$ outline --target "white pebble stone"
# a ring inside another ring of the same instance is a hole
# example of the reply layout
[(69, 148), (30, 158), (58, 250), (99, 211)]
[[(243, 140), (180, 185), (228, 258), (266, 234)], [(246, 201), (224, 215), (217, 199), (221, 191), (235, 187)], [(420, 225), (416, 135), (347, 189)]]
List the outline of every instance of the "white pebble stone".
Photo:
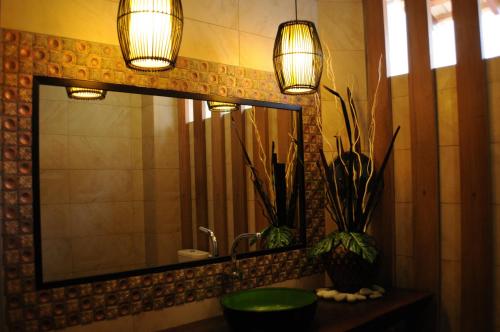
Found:
[(369, 296), (370, 299), (375, 299), (380, 298), (382, 297), (382, 293), (381, 293), (377, 291), (375, 292), (374, 292), (370, 295)]
[(373, 291), (371, 289), (367, 288), (363, 288), (359, 290), (359, 294), (366, 296), (367, 296), (373, 293)]
[(364, 295), (359, 294), (355, 294), (353, 295), (357, 298), (355, 299), (362, 301), (367, 299), (368, 298)]
[(372, 288), (374, 291), (378, 291), (379, 293), (383, 294), (385, 293), (385, 289), (382, 287), (378, 285), (373, 285)]
[(357, 295), (351, 294), (347, 294), (347, 301), (351, 303), (354, 302), (356, 302), (358, 300), (356, 296)]
[(335, 301), (340, 302), (345, 301), (347, 297), (348, 294), (344, 293), (338, 293), (333, 296), (333, 297)]

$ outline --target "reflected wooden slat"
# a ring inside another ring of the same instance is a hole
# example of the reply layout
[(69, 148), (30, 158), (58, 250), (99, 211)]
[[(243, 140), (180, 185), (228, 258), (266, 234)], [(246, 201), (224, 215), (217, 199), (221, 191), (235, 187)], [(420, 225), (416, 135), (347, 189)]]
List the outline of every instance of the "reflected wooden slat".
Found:
[(211, 116), (212, 148), (212, 172), (213, 178), (214, 230), (217, 237), (219, 249), (221, 255), (227, 254), (227, 219), (226, 170), (225, 160), (226, 158), (225, 152), (224, 125), (224, 121), (220, 113), (212, 112)]
[[(267, 108), (255, 107), (255, 121), (260, 137), (260, 143), (258, 142), (255, 129), (253, 135), (253, 162), (258, 172), (260, 179), (265, 183), (266, 187), (268, 183), (264, 166), (259, 156), (261, 143), (264, 149), (266, 157), (266, 163), (269, 164), (270, 160), (269, 129)], [(259, 195), (255, 190), (255, 223), (256, 231), (261, 231), (269, 225), (269, 222), (264, 214), (264, 206)]]
[[(196, 222), (197, 226), (208, 227), (208, 212), (207, 189), (207, 179), (206, 142), (206, 133), (203, 115), (202, 101), (195, 100), (193, 101), (194, 135), (194, 153), (195, 175), (195, 190), (197, 218)], [(197, 237), (197, 249), (202, 250), (208, 250), (208, 237), (204, 234), (200, 234)]]
[(190, 156), (189, 135), (189, 126), (187, 122), (187, 118), (186, 113), (188, 109), (187, 104), (189, 100), (182, 99), (178, 99), (178, 121), (179, 143), (179, 174), (180, 178), (181, 218), (181, 228), (182, 248), (193, 248), (192, 216), (191, 201), (192, 197), (191, 188)]
[(294, 112), (284, 111), (277, 110), (277, 124), (278, 138), (277, 147), (278, 163), (286, 163), (288, 151), (291, 143), (291, 140), (289, 134), (294, 134), (291, 133), (292, 127), (292, 117), (294, 116)]
[[(233, 138), (231, 146), (232, 164), (232, 186), (233, 208), (233, 224), (235, 237), (240, 234), (248, 232), (247, 211), (246, 178), (246, 168), (243, 157), (243, 152), (237, 136), (237, 131), (243, 141), (245, 137), (245, 118), (240, 111), (238, 111), (231, 114), (233, 121), (232, 138)], [(248, 251), (248, 245), (246, 241), (241, 241), (239, 249), (241, 251)]]

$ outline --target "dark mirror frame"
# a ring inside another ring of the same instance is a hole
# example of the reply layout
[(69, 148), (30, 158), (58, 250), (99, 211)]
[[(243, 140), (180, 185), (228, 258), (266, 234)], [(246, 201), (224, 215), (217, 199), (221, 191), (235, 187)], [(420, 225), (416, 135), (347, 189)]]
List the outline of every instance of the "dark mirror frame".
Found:
[(297, 130), (298, 150), (298, 176), (300, 190), (299, 195), (299, 206), (300, 244), (295, 245), (284, 248), (263, 250), (239, 254), (238, 259), (258, 256), (306, 248), (305, 196), (303, 131), (302, 114), (302, 106), (237, 98), (208, 95), (203, 94), (168, 90), (99, 82), (39, 76), (33, 76), (32, 96), (33, 104), (32, 121), (33, 143), (32, 147), (33, 171), (33, 207), (36, 287), (39, 290), (109, 280), (187, 268), (229, 261), (231, 256), (224, 256), (195, 261), (127, 271), (56, 281), (47, 282), (43, 280), (40, 197), (39, 138), (39, 101), (40, 85), (46, 85), (66, 87), (71, 86), (82, 87), (129, 93), (208, 101), (218, 101), (269, 108), (280, 109), (298, 112)]

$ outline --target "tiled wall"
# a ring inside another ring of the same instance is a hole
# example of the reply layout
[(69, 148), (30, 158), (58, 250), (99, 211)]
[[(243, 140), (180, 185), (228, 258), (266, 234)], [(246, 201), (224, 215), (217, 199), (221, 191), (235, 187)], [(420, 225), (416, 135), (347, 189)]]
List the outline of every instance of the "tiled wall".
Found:
[[(274, 40), (279, 23), (293, 19), (295, 15), (292, 0), (182, 0), (185, 18), (183, 37), (180, 52), (181, 56), (256, 69), (272, 71), (272, 51)], [(28, 31), (109, 44), (118, 45), (116, 30), (116, 16), (119, 0), (47, 0), (43, 1), (35, 0), (1, 0), (0, 27)], [(316, 6), (317, 0), (298, 0), (298, 17), (315, 21), (317, 14)]]
[[(138, 268), (144, 266), (144, 230), (142, 192), (142, 164), (140, 140), (141, 130), (141, 101), (139, 95), (109, 92), (105, 101), (85, 102), (69, 99), (63, 87), (42, 86), (40, 93), (40, 152), (41, 214), (43, 229), (44, 276), (48, 281), (96, 274), (97, 270), (103, 273)], [(103, 251), (111, 254), (102, 255)]]
[[(459, 149), (457, 100), (455, 66), (436, 69), (436, 84), (439, 142), (441, 230), (441, 326), (443, 331), (460, 331), (460, 302), (461, 286), (460, 282), (461, 258), (460, 246), (461, 240), (461, 211)], [(391, 77), (394, 127), (401, 124), (401, 131), (394, 149), (395, 163), (396, 229), (396, 284), (400, 287), (413, 287), (413, 223), (417, 222), (412, 217), (411, 154), (411, 141), (408, 92), (408, 75)], [(488, 79), (488, 86), (491, 144), (491, 163), (493, 186), (493, 210), (494, 214), (493, 225), (493, 233), (495, 272), (494, 278), (495, 288), (492, 292), (494, 299), (494, 312), (496, 331), (500, 331), (500, 248), (498, 244), (500, 237), (500, 209), (499, 205), (500, 189), (500, 152), (499, 143), (500, 121), (498, 117), (500, 113), (500, 58), (486, 60)]]
[(32, 75), (40, 75), (93, 80), (173, 90), (185, 91), (296, 104), (303, 105), (305, 164), (307, 237), (310, 243), (322, 236), (323, 224), (323, 212), (321, 206), (321, 192), (316, 190), (319, 182), (319, 175), (315, 166), (321, 139), (315, 126), (316, 111), (312, 97), (292, 97), (281, 95), (275, 83), (273, 73), (180, 57), (175, 70), (160, 74), (138, 73), (125, 68), (118, 47), (109, 45), (11, 30), (2, 30), (0, 47), (1, 67), (2, 189), (3, 270), (5, 274), (6, 305), (7, 321), (13, 331), (20, 330), (30, 331), (45, 330), (83, 324), (158, 310), (166, 310), (161, 314), (168, 319), (169, 311), (164, 308), (216, 297), (227, 290), (267, 285), (320, 272), (318, 266), (308, 261), (304, 251), (299, 250), (249, 259), (242, 262), (244, 278), (242, 282), (233, 284), (225, 282), (224, 273), (229, 267), (226, 262), (195, 268), (40, 291), (35, 290), (34, 279), (33, 219), (32, 198), (32, 122)]

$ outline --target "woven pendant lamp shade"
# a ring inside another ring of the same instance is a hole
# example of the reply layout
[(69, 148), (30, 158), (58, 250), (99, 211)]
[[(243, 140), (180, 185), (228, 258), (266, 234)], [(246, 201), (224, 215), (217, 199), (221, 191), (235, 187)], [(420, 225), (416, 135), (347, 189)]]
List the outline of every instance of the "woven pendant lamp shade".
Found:
[(238, 110), (238, 105), (233, 103), (224, 102), (212, 101), (207, 101), (207, 103), (208, 107), (211, 112), (230, 112)]
[(117, 26), (119, 41), (123, 56), (127, 66), (130, 68), (142, 71), (159, 71), (168, 70), (174, 68), (181, 42), (183, 27), (183, 14), (181, 0), (120, 0), (117, 21)]
[(106, 90), (88, 88), (74, 87), (66, 87), (66, 91), (69, 98), (73, 99), (84, 100), (102, 100), (104, 99), (106, 95)]
[(295, 95), (308, 94), (316, 92), (321, 78), (323, 63), (323, 54), (318, 34), (313, 22), (297, 20), (281, 23), (278, 30), (274, 46), (273, 62), (276, 76), (281, 92), (285, 94)]

